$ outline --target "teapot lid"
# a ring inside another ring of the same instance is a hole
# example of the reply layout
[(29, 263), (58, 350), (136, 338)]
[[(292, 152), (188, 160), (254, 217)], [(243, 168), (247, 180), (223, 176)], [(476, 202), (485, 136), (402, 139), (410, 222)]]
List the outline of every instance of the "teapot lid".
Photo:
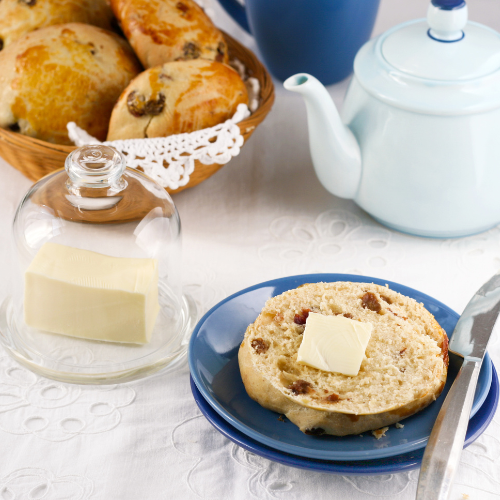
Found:
[(464, 0), (432, 0), (428, 8), (427, 19), (400, 26), (386, 36), (381, 48), (383, 56), (387, 62), (402, 72), (413, 76), (440, 81), (465, 80), (480, 78), (500, 69), (500, 35), (493, 30), (475, 23), (467, 23), (468, 9)]
[(431, 0), (426, 18), (412, 21), (396, 26), (380, 36), (367, 42), (359, 51), (354, 61), (354, 73), (362, 87), (369, 93), (388, 104), (415, 112), (443, 115), (459, 115), (483, 112), (500, 107), (500, 34), (485, 26), (467, 20), (467, 6), (464, 0)]

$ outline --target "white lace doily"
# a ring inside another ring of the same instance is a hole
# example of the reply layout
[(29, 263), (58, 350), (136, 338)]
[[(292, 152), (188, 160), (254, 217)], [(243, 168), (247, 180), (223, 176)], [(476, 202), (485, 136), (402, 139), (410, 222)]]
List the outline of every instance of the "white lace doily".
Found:
[[(175, 135), (163, 138), (130, 139), (126, 140), (106, 141), (101, 144), (112, 146), (125, 155), (128, 168), (140, 168), (150, 177), (157, 181), (162, 187), (174, 190), (187, 185), (194, 170), (196, 160), (206, 165), (215, 164), (226, 164), (232, 157), (237, 156), (244, 141), (237, 123), (251, 115), (247, 105), (239, 104), (233, 117), (221, 124), (195, 132)], [(99, 144), (99, 141), (77, 126), (75, 122), (69, 122), (67, 126), (69, 136), (76, 146), (81, 146), (89, 144)]]

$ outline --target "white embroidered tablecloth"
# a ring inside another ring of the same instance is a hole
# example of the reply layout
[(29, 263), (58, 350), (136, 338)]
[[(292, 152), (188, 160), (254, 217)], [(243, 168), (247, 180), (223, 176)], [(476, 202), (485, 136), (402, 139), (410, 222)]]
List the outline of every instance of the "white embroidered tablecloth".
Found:
[[(0, 349), (0, 499), (100, 499), (210, 499), (357, 500), (375, 498), (413, 500), (419, 471), (383, 476), (343, 476), (306, 472), (276, 464), (242, 450), (214, 430), (197, 409), (190, 392), (187, 364), (170, 373), (123, 385), (97, 388), (66, 385), (37, 377), (11, 360)], [(304, 105), (299, 96), (284, 91), (276, 81), (277, 98), (273, 110), (238, 156), (202, 185), (174, 196), (183, 224), (184, 280), (202, 313), (229, 294), (256, 283), (283, 276), (315, 272), (340, 272), (357, 273), (399, 282), (429, 294), (461, 312), (474, 292), (500, 267), (500, 227), (473, 237), (450, 240), (424, 239), (396, 233), (381, 226), (350, 201), (335, 198), (324, 190), (314, 175), (309, 154)], [(451, 499), (491, 500), (500, 498), (500, 417), (498, 413), (484, 435), (464, 452)], [(31, 182), (0, 159), (0, 301), (9, 292), (15, 271), (15, 258), (10, 228), (15, 209)], [(397, 22), (425, 16), (428, 0), (383, 0), (375, 30), (378, 34)], [(500, 30), (500, 3), (496, 0), (470, 0), (470, 18)], [(254, 49), (254, 43), (212, 2), (218, 24)], [(489, 353), (500, 368), (500, 340), (493, 339)], [(348, 82), (329, 88), (333, 97), (340, 104)]]

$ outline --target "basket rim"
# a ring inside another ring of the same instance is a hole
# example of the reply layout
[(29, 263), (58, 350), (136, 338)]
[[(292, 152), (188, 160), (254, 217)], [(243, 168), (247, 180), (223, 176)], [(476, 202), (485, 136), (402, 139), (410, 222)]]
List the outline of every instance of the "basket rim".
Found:
[[(253, 51), (224, 31), (220, 30), (223, 34), (225, 38), (230, 40), (234, 45), (238, 46), (248, 53), (261, 69), (263, 73), (262, 77), (261, 86), (260, 104), (257, 110), (244, 120), (242, 120), (239, 124), (243, 125), (252, 118), (259, 117), (263, 114), (266, 115), (269, 111), (267, 105), (271, 106), (275, 98), (275, 93), (274, 84), (271, 76), (264, 64), (259, 60)], [(266, 86), (269, 86), (269, 90), (264, 96), (262, 93)]]
[[(262, 71), (262, 77), (259, 79), (261, 92), (259, 108), (248, 117), (237, 124), (242, 130), (252, 126), (251, 122), (256, 120), (260, 123), (269, 112), (272, 105), (275, 99), (275, 93), (274, 84), (271, 76), (264, 64), (257, 58), (253, 51), (224, 31), (219, 29), (227, 40), (232, 44), (247, 53), (250, 57)], [(15, 132), (0, 127), (0, 140), (11, 144), (17, 147), (31, 147), (35, 146), (43, 150), (47, 155), (51, 152), (69, 154), (77, 147), (52, 143)]]

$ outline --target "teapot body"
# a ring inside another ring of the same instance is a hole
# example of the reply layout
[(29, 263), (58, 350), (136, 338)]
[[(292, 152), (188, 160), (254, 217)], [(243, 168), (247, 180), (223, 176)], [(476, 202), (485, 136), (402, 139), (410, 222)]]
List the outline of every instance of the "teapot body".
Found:
[(342, 113), (342, 120), (353, 133), (360, 147), (362, 163), (362, 173), (354, 201), (381, 223), (398, 230), (417, 235), (435, 237), (458, 237), (480, 232), (500, 223), (500, 108), (481, 112), (447, 115), (420, 113), (388, 102), (368, 92), (354, 75), (347, 93)]
[(500, 34), (485, 26), (467, 20), (467, 7), (464, 0), (431, 0), (426, 18), (406, 22), (369, 41), (359, 50), (354, 62), (354, 72), (340, 117), (326, 89), (312, 75), (300, 74), (290, 77), (284, 84), (288, 90), (300, 93), (304, 98), (308, 115), (311, 156), (316, 173), (323, 186), (334, 195), (353, 199), (372, 216), (389, 227), (412, 234), (433, 237), (459, 237), (481, 232), (500, 223)]

